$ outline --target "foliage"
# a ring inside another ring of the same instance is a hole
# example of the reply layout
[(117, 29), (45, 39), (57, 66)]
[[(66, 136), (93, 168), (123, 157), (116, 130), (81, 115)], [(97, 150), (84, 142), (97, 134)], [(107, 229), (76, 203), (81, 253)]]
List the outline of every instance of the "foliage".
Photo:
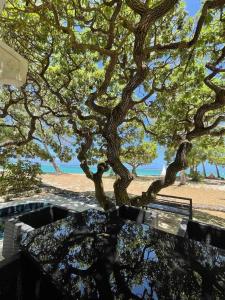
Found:
[(223, 144), (217, 145), (217, 147), (212, 147), (210, 150), (207, 158), (210, 163), (213, 164), (218, 165), (225, 166), (225, 143), (221, 143)]
[[(198, 165), (207, 161), (212, 164), (223, 165), (225, 165), (225, 149), (224, 138), (222, 137), (216, 137), (204, 136), (202, 137), (201, 137), (197, 140), (193, 141), (193, 147), (191, 151), (189, 152), (188, 157), (189, 166), (193, 167), (191, 168), (196, 168)], [(176, 150), (172, 147), (168, 147), (165, 153), (165, 158), (166, 156), (167, 161), (171, 161), (174, 155), (175, 151)], [(197, 177), (199, 175), (195, 174), (193, 176)], [(196, 173), (196, 171), (193, 172)]]
[(157, 156), (157, 144), (154, 142), (140, 142), (139, 144), (135, 145), (130, 145), (124, 148), (124, 150), (122, 147), (122, 153), (121, 155), (123, 159), (123, 161), (127, 163), (132, 166), (132, 173), (137, 176), (136, 169), (140, 166), (146, 164), (150, 164)]
[(36, 164), (32, 164), (28, 161), (25, 161), (19, 160), (15, 163), (13, 163), (7, 162), (3, 167), (3, 171), (0, 176), (0, 195), (9, 194), (13, 193), (14, 194), (20, 193), (26, 191), (27, 191), (38, 188), (40, 184), (40, 180), (38, 177), (41, 173), (40, 165)]
[(193, 170), (191, 169), (190, 173), (190, 177), (193, 182), (200, 182), (202, 179), (203, 178), (201, 174), (197, 170)]

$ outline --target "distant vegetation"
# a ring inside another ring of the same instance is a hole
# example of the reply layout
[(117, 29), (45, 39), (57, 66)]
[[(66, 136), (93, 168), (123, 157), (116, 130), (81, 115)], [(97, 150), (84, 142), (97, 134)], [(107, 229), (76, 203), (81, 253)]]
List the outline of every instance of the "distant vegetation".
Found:
[(41, 174), (41, 170), (39, 165), (37, 164), (33, 164), (27, 161), (20, 161), (20, 160), (15, 163), (10, 163), (8, 162), (3, 165), (3, 170), (0, 174), (0, 196), (4, 195), (13, 194), (17, 194), (21, 193), (25, 191), (29, 191), (35, 189), (37, 190), (40, 186), (40, 180), (37, 176)]

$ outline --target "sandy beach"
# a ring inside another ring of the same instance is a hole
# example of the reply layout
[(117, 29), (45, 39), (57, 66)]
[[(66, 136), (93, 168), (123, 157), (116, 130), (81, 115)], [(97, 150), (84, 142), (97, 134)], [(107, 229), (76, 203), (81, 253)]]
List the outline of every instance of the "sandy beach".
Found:
[[(225, 219), (225, 212), (215, 211), (212, 210), (213, 207), (225, 207), (225, 182), (218, 182), (213, 180), (206, 183), (205, 182), (197, 183), (189, 183), (184, 186), (179, 186), (178, 182), (173, 185), (160, 191), (161, 194), (179, 196), (185, 197), (189, 197), (193, 199), (193, 206), (199, 206), (203, 205), (210, 206), (210, 210), (201, 210), (211, 215), (219, 217)], [(56, 175), (46, 174), (42, 176), (43, 183), (64, 189), (76, 192), (94, 192), (94, 186), (92, 182), (84, 175), (78, 174), (68, 174)], [(128, 193), (136, 195), (141, 194), (144, 190), (145, 192), (153, 179), (144, 177), (146, 178), (138, 178), (133, 181), (128, 188)], [(114, 179), (105, 177), (103, 180), (106, 193), (107, 192), (112, 192)]]

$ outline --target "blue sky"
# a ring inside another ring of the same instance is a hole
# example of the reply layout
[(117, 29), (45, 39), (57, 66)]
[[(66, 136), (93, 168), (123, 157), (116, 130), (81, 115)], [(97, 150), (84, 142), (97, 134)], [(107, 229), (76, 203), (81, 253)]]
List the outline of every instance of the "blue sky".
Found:
[(185, 0), (186, 4), (187, 11), (188, 11), (190, 15), (195, 15), (198, 11), (201, 5), (201, 1), (199, 0)]

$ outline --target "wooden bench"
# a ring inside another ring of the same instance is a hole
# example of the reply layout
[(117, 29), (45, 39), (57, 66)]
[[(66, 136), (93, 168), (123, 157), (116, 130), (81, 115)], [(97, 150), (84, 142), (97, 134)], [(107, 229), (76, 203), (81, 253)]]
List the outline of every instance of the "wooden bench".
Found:
[(157, 194), (156, 199), (146, 206), (142, 207), (148, 210), (148, 208), (160, 210), (164, 211), (178, 214), (183, 215), (189, 218), (189, 220), (192, 220), (192, 198), (180, 197), (176, 196), (172, 196), (160, 194)]

